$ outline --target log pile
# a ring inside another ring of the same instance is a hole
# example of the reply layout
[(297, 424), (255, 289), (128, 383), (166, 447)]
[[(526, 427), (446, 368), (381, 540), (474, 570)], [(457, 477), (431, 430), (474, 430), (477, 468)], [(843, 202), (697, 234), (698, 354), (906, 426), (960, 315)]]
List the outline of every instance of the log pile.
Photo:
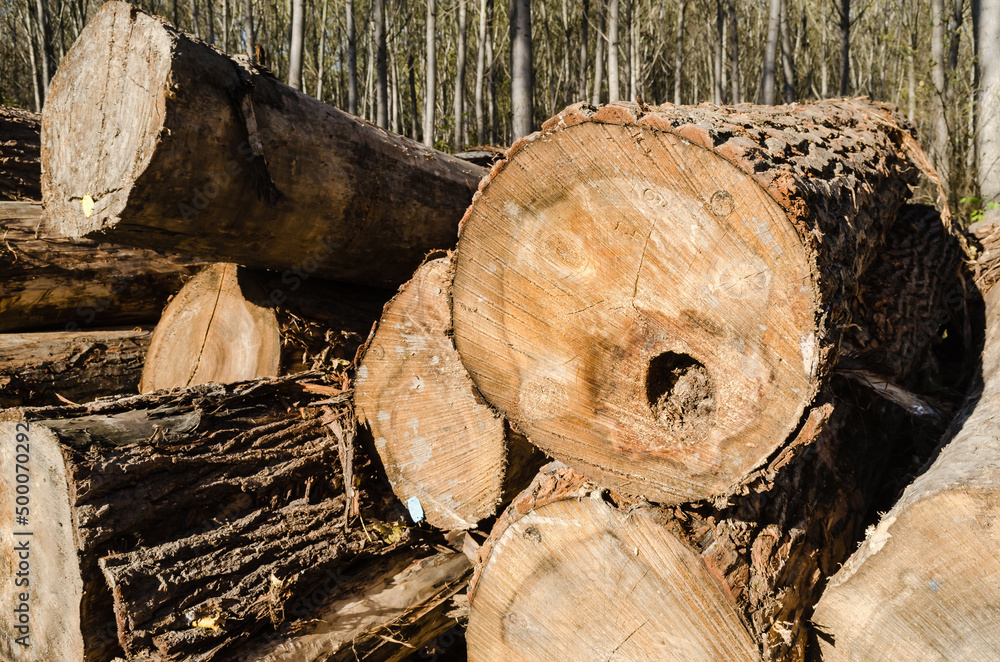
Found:
[(893, 107), (857, 98), (784, 106), (572, 105), (498, 157), (490, 170), (398, 137), (290, 89), (244, 58), (230, 57), (129, 4), (109, 1), (91, 20), (53, 77), (44, 114), (0, 111), (0, 443), (0, 485), (12, 516), (0, 519), (3, 539), (25, 545), (1, 556), (5, 588), (0, 657), (21, 660), (396, 660), (434, 656), (459, 632), (471, 661), (924, 659), (930, 650), (978, 660), (1000, 655), (995, 625), (999, 570), (990, 555), (967, 553), (996, 544), (995, 444), (997, 227), (984, 226), (968, 237), (952, 225), (948, 211), (914, 203), (912, 192), (923, 175), (935, 181), (914, 131)]

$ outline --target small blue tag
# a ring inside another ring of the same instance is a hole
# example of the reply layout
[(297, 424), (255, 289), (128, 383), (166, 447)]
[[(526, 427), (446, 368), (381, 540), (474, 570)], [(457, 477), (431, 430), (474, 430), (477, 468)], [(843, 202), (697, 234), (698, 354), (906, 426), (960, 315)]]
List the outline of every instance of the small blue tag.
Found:
[(420, 523), (424, 518), (424, 512), (422, 507), (418, 498), (414, 496), (409, 498), (405, 504), (414, 523)]

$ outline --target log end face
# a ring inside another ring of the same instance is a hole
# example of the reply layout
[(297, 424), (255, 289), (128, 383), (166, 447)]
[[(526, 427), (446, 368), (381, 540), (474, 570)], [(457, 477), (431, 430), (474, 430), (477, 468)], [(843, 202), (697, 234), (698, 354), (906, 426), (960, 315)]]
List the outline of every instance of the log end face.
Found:
[(567, 498), (536, 507), (499, 531), (478, 580), (467, 632), (470, 661), (559, 659), (572, 660), (759, 660), (756, 646), (740, 621), (735, 608), (695, 553), (641, 509), (627, 516), (598, 498)]
[(27, 662), (84, 659), (85, 646), (81, 626), (81, 604), (83, 585), (75, 541), (65, 466), (60, 444), (52, 432), (39, 425), (8, 421), (0, 423), (0, 441), (5, 451), (0, 457), (0, 504), (11, 516), (0, 518), (0, 533), (6, 541), (0, 556), (4, 608), (0, 614), (0, 658)]
[(864, 548), (855, 554), (863, 556), (862, 563), (848, 562), (827, 587), (812, 618), (815, 639), (824, 660), (886, 660), (885, 651), (892, 651), (892, 659), (1000, 659), (1000, 642), (995, 633), (1000, 616), (1000, 561), (994, 552), (1000, 540), (1000, 495), (995, 488), (943, 491), (916, 502), (885, 519), (870, 534)]
[[(779, 205), (750, 177), (720, 157), (673, 134), (641, 126), (584, 122), (558, 129), (518, 150), (510, 165), (485, 186), (468, 213), (457, 253), (453, 311), (455, 343), (478, 388), (543, 450), (613, 488), (667, 502), (694, 500), (724, 492), (786, 441), (814, 394), (823, 361), (819, 295), (813, 263), (795, 228)], [(560, 186), (551, 186), (542, 172), (558, 172)]]
[(117, 223), (134, 183), (148, 165), (164, 128), (172, 52), (171, 37), (161, 21), (128, 4), (116, 1), (106, 3), (90, 21), (55, 72), (42, 115), (41, 147), (43, 200), (46, 211), (45, 226), (51, 234), (75, 237), (94, 234)]
[(504, 420), (481, 400), (448, 335), (450, 328), (450, 257), (425, 262), (387, 307), (359, 370), (354, 394), (360, 419), (366, 419), (395, 494), (418, 516), (422, 513), (431, 525), (446, 530), (472, 529), (480, 520), (494, 515), (507, 483), (507, 443)]

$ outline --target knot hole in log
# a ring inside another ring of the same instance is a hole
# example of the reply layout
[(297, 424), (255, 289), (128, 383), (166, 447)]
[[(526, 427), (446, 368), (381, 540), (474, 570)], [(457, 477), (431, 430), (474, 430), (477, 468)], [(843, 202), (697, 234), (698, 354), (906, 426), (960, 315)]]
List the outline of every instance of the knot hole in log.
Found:
[(668, 351), (654, 357), (650, 361), (646, 379), (646, 392), (650, 408), (657, 423), (678, 440), (694, 440), (695, 436), (707, 429), (715, 409), (714, 391), (705, 366), (691, 356)]

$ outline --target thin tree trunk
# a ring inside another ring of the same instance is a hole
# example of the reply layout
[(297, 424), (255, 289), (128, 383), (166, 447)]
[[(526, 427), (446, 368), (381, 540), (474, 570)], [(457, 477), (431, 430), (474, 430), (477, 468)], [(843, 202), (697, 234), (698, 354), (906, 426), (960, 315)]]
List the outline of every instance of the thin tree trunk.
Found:
[(839, 95), (843, 97), (849, 96), (850, 91), (850, 29), (851, 25), (850, 14), (850, 8), (851, 0), (840, 0), (840, 12), (839, 21), (841, 66)]
[(454, 117), (454, 151), (459, 151), (465, 142), (465, 75), (466, 53), (467, 7), (466, 0), (456, 0), (458, 7), (458, 31), (456, 49), (456, 74), (453, 107)]
[(588, 66), (587, 68), (588, 54), (587, 49), (588, 43), (589, 13), (589, 0), (582, 0), (582, 6), (580, 26), (581, 43), (580, 48), (580, 60), (578, 97), (580, 101), (588, 99)]
[(601, 103), (601, 96), (603, 80), (604, 56), (604, 45), (606, 37), (605, 32), (605, 15), (602, 2), (597, 9), (599, 17), (598, 30), (596, 37), (594, 86), (593, 90), (592, 101), (595, 105)]
[(641, 32), (638, 27), (638, 22), (637, 13), (634, 9), (630, 11), (629, 39), (630, 51), (629, 55), (630, 61), (630, 99), (635, 100), (641, 95), (642, 91), (641, 63), (639, 53)]
[(725, 81), (724, 65), (725, 23), (723, 5), (722, 0), (716, 0), (716, 23), (714, 69), (714, 77), (713, 102), (717, 105), (721, 105), (724, 99)]
[(944, 0), (930, 0), (932, 22), (931, 39), (932, 78), (933, 87), (932, 98), (933, 117), (930, 155), (946, 189), (949, 188), (949, 155), (948, 144), (949, 136), (947, 114), (949, 107), (948, 101), (945, 41), (946, 21)]
[(781, 55), (784, 74), (784, 99), (786, 103), (792, 103), (796, 100), (797, 90), (797, 79), (793, 56), (797, 49), (793, 49), (791, 41), (789, 14), (790, 10), (789, 5), (792, 0), (783, 0), (781, 16)]
[(681, 101), (681, 86), (682, 76), (683, 54), (684, 20), (687, 0), (679, 0), (678, 7), (675, 60), (674, 65), (674, 89), (673, 94), (674, 104), (680, 105)]
[[(978, 83), (976, 114), (976, 140), (977, 170), (981, 197), (985, 205), (990, 202), (1000, 202), (1000, 0), (973, 0), (973, 12)], [(996, 210), (986, 209), (990, 217), (996, 215)]]
[(435, 114), (436, 82), (436, 50), (435, 46), (436, 24), (436, 0), (427, 0), (426, 37), (426, 56), (424, 96), (423, 143), (428, 146), (434, 146)]
[(348, 95), (348, 112), (353, 115), (357, 115), (358, 108), (357, 103), (357, 48), (354, 19), (354, 4), (353, 0), (345, 0), (347, 43)]
[(255, 49), (254, 46), (256, 37), (254, 28), (252, 0), (244, 0), (244, 9), (245, 51), (251, 63), (256, 63)]
[(209, 0), (207, 4), (208, 14), (208, 42), (214, 46), (215, 41), (215, 29), (214, 6), (214, 0)]
[(487, 37), (487, 0), (481, 0), (479, 10), (479, 27), (477, 49), (477, 57), (475, 87), (476, 142), (480, 144), (485, 144), (485, 126), (483, 100), (484, 94), (485, 56), (486, 52), (485, 45)]
[(531, 133), (533, 129), (533, 75), (531, 29), (530, 0), (510, 0), (509, 5), (510, 17), (512, 132), (515, 140)]
[(730, 74), (731, 94), (731, 103), (736, 104), (742, 102), (742, 97), (740, 83), (739, 60), (738, 33), (736, 4), (735, 0), (728, 0), (728, 31), (730, 63), (731, 70)]
[(486, 44), (487, 72), (488, 112), (488, 118), (492, 142), (496, 143), (499, 139), (498, 122), (498, 114), (496, 91), (496, 78), (494, 54), (494, 42), (495, 36), (493, 31), (494, 21), (494, 0), (487, 0), (487, 10), (488, 24), (487, 28), (489, 35)]
[(35, 54), (35, 49), (31, 37), (32, 33), (29, 13), (25, 13), (23, 16), (28, 42), (28, 51), (32, 82), (34, 99), (34, 108), (35, 112), (41, 112), (42, 106), (42, 89), (39, 82), (38, 69)]
[(619, 25), (619, 8), (620, 0), (610, 0), (608, 15), (608, 95), (609, 101), (620, 100), (619, 71), (618, 51), (619, 41), (618, 29)]
[(201, 36), (200, 26), (199, 24), (198, 15), (197, 0), (190, 0), (190, 9), (192, 24), (193, 32), (200, 40)]
[(774, 105), (776, 97), (776, 78), (781, 9), (781, 0), (769, 0), (769, 9), (766, 40), (763, 65), (762, 86), (762, 95), (761, 102), (765, 105)]
[(419, 122), (419, 118), (415, 77), (415, 68), (414, 57), (411, 52), (408, 56), (408, 69), (409, 87), (411, 106), (411, 138), (416, 142), (419, 138), (418, 130)]
[(329, 4), (330, 0), (323, 0), (323, 5), (320, 29), (320, 36), (317, 51), (317, 76), (315, 92), (316, 98), (322, 101), (323, 97), (324, 74), (326, 69), (325, 64), (325, 45), (327, 29), (327, 19)]
[(394, 55), (389, 68), (390, 76), (390, 88), (389, 92), (390, 102), (390, 128), (394, 132), (402, 135), (401, 123), (402, 105), (398, 71), (398, 58)]
[(291, 33), (289, 59), (288, 84), (296, 90), (302, 90), (302, 69), (304, 34), (304, 0), (291, 0), (292, 9), (291, 22)]
[(39, 57), (41, 68), (41, 101), (43, 105), (48, 95), (48, 90), (50, 77), (49, 73), (48, 50), (48, 45), (46, 25), (46, 15), (43, 0), (36, 0), (37, 20), (37, 33)]
[(229, 54), (229, 43), (230, 23), (229, 0), (223, 0), (222, 9), (223, 14), (222, 17), (222, 26), (223, 30), (222, 37), (222, 51)]
[(387, 58), (385, 9), (385, 0), (374, 0), (374, 10), (376, 62), (376, 123), (380, 128), (388, 129), (388, 85)]

